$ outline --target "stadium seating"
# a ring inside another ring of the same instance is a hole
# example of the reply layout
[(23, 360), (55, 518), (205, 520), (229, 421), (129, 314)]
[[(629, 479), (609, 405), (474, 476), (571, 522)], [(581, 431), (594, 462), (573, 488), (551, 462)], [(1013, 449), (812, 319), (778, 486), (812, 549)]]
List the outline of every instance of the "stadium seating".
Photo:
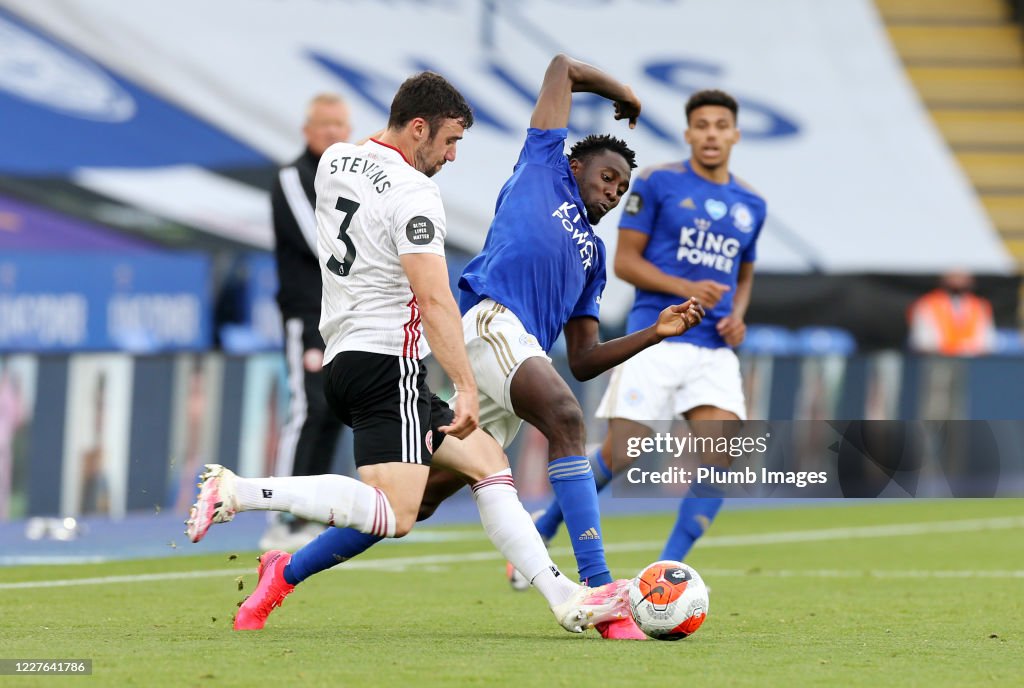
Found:
[(1024, 44), (1020, 26), (1014, 23), (1014, 0), (875, 0), (894, 45), (925, 104), (971, 180), (1008, 248), (1019, 261), (1024, 262)]
[(993, 351), (993, 355), (1003, 355), (1018, 356), (1024, 354), (1024, 334), (1019, 330), (1011, 328), (1001, 328), (996, 331), (995, 345)]
[(887, 22), (896, 23), (916, 21), (920, 22), (937, 20), (952, 23), (965, 23), (1009, 18), (1010, 11), (1006, 0), (875, 0)]
[(796, 332), (797, 353), (810, 356), (831, 355), (849, 356), (856, 352), (857, 348), (856, 340), (850, 332), (842, 328), (834, 327), (804, 327)]
[(745, 339), (739, 350), (743, 353), (751, 355), (794, 355), (799, 348), (795, 334), (787, 328), (773, 325), (748, 325)]
[(749, 325), (745, 339), (738, 351), (747, 355), (804, 356), (840, 355), (847, 356), (854, 354), (857, 350), (857, 344), (853, 335), (847, 330), (839, 327), (807, 326), (794, 331), (782, 326), (770, 325)]

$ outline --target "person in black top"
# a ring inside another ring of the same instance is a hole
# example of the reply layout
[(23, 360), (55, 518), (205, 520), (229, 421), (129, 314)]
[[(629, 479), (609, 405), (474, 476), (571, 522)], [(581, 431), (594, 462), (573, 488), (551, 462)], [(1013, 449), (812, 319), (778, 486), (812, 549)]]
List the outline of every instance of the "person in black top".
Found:
[[(339, 95), (326, 93), (315, 96), (309, 103), (303, 132), (307, 146), (299, 157), (279, 169), (271, 193), (276, 261), (280, 287), (277, 296), (284, 327), (284, 341), (290, 399), (288, 419), (281, 431), (274, 474), (281, 476), (303, 476), (329, 473), (341, 427), (340, 422), (326, 405), (322, 372), (324, 343), (319, 331), (322, 292), (321, 271), (317, 254), (317, 233), (314, 212), (315, 202), (314, 179), (321, 155), (332, 144), (348, 140), (351, 132), (348, 106)], [(295, 520), (290, 522), (273, 521), (261, 540), (260, 547), (294, 549), (302, 546), (322, 530), (322, 525)]]

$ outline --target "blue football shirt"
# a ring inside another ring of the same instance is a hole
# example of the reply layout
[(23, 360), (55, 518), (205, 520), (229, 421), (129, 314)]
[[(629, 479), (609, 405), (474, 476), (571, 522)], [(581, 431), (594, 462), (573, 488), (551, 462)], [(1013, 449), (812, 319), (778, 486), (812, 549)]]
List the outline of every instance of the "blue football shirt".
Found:
[(600, 298), (606, 282), (604, 245), (590, 226), (577, 184), (564, 151), (567, 128), (547, 130), (530, 128), (512, 175), (503, 186), (498, 196), (495, 213), (482, 250), (466, 267), (459, 281), (461, 310), (463, 314), (484, 298), (490, 298), (506, 307), (517, 316), (529, 333), (535, 336), (543, 349), (548, 352), (568, 320), (578, 317), (598, 317)]
[[(650, 237), (643, 256), (665, 273), (693, 281), (708, 279), (729, 285), (730, 289), (697, 327), (681, 336), (669, 339), (711, 348), (727, 346), (716, 330), (717, 321), (731, 313), (740, 264), (756, 261), (756, 244), (766, 216), (766, 203), (762, 197), (730, 176), (728, 184), (717, 184), (698, 175), (687, 161), (646, 169), (639, 175), (625, 204), (619, 228), (640, 231)], [(663, 309), (682, 300), (679, 296), (637, 289), (635, 301), (627, 322), (628, 333), (651, 326)]]

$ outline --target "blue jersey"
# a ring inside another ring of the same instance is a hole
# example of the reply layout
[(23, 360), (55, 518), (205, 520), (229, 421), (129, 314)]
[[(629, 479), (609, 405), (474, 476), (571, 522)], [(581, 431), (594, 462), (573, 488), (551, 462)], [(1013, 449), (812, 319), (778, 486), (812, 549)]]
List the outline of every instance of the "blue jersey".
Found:
[[(636, 181), (625, 205), (619, 228), (640, 231), (650, 237), (642, 256), (665, 273), (693, 281), (708, 279), (727, 284), (730, 288), (699, 326), (681, 336), (669, 339), (710, 348), (727, 346), (716, 330), (717, 321), (731, 313), (740, 264), (756, 261), (756, 244), (766, 216), (766, 204), (762, 197), (740, 183), (731, 174), (728, 184), (716, 184), (697, 174), (686, 161), (644, 170)], [(681, 301), (679, 296), (637, 289), (635, 302), (627, 322), (628, 333), (651, 326), (663, 309)]]
[(547, 130), (530, 128), (513, 174), (499, 192), (494, 218), (490, 226), (482, 252), (467, 265), (459, 281), (461, 310), (463, 314), (484, 298), (490, 298), (506, 307), (517, 316), (529, 333), (535, 336), (543, 349), (548, 352), (568, 320), (578, 317), (598, 317), (600, 298), (606, 282), (604, 245), (590, 226), (577, 184), (564, 151), (567, 128)]

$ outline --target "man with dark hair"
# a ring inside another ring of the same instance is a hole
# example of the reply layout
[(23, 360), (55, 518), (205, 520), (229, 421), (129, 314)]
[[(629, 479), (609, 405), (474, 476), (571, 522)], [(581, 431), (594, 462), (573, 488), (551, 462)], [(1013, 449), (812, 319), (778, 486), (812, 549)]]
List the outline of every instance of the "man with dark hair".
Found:
[(688, 124), (692, 114), (697, 109), (708, 106), (714, 106), (723, 107), (727, 109), (732, 113), (734, 122), (738, 116), (738, 104), (734, 97), (724, 91), (716, 89), (706, 89), (693, 93), (685, 105), (685, 112)]
[[(626, 439), (647, 436), (652, 422), (683, 417), (703, 428), (724, 430), (726, 423), (747, 418), (738, 359), (733, 351), (745, 337), (744, 316), (750, 301), (757, 242), (767, 213), (764, 199), (729, 171), (730, 152), (741, 136), (737, 124), (738, 104), (732, 96), (717, 89), (695, 92), (685, 105), (688, 127), (684, 135), (691, 148), (691, 159), (643, 169), (627, 201), (621, 221), (615, 265), (616, 275), (636, 286), (636, 296), (626, 329), (635, 333), (665, 306), (687, 296), (698, 298), (708, 309), (707, 318), (684, 339), (673, 336), (617, 367), (596, 415), (609, 419), (609, 431), (603, 444), (590, 459), (599, 490), (633, 461), (625, 453)], [(717, 514), (723, 500), (720, 487), (697, 483), (681, 502), (677, 520), (660, 558), (681, 561)], [(552, 503), (537, 520), (538, 531), (550, 541), (563, 519), (559, 503)], [(701, 459), (722, 469), (728, 463), (720, 457), (707, 455)]]
[[(348, 106), (340, 96), (322, 92), (308, 103), (303, 130), (306, 146), (300, 157), (279, 169), (271, 191), (271, 201), (277, 271), (279, 278), (278, 302), (284, 327), (284, 349), (290, 397), (287, 420), (282, 428), (275, 461), (274, 474), (304, 476), (329, 472), (342, 425), (328, 407), (323, 392), (323, 368), (324, 343), (319, 331), (322, 285), (317, 249), (314, 178), (321, 155), (332, 144), (348, 140), (351, 130)], [(324, 527), (299, 519), (274, 518), (260, 540), (260, 549), (296, 549), (315, 537)]]
[[(607, 135), (586, 137), (566, 157), (564, 149), (573, 92), (593, 92), (614, 102), (616, 119), (627, 119), (633, 128), (641, 107), (632, 90), (599, 69), (560, 54), (551, 61), (543, 81), (523, 147), (513, 173), (499, 193), (496, 210), (482, 252), (466, 266), (459, 283), (467, 350), (480, 391), (481, 427), (507, 448), (524, 420), (537, 427), (549, 442), (549, 478), (569, 529), (581, 580), (590, 585), (605, 585), (612, 580), (604, 554), (596, 491), (590, 465), (584, 455), (586, 429), (581, 406), (546, 354), (564, 331), (570, 369), (578, 380), (588, 380), (666, 338), (681, 335), (701, 321), (704, 312), (695, 298), (678, 305), (667, 305), (647, 321), (649, 326), (607, 343), (599, 342), (598, 319), (600, 299), (606, 281), (604, 244), (592, 228), (621, 201), (628, 188), (636, 157), (623, 141)], [(458, 479), (434, 473), (423, 503), (426, 511), (460, 486)], [(644, 637), (628, 617), (596, 625), (603, 637), (640, 639)]]
[[(275, 549), (261, 555), (257, 588), (239, 609), (234, 626), (238, 631), (262, 629), (270, 612), (305, 578), (360, 553), (385, 537), (404, 537), (417, 520), (432, 461), (471, 485), (486, 533), (499, 551), (524, 569), (564, 629), (574, 632), (624, 616), (622, 584), (595, 590), (571, 582), (557, 570), (518, 497), (502, 447), (477, 427), (479, 408), (477, 388), (463, 341), (460, 317), (449, 283), (444, 251), (446, 221), (438, 186), (429, 178), (456, 157), (456, 144), (473, 122), (473, 112), (457, 90), (437, 74), (423, 73), (406, 81), (395, 96), (389, 128), (361, 145), (337, 143), (324, 152), (316, 174), (318, 247), (323, 278), (323, 304), (320, 328), (325, 340), (326, 397), (332, 409), (354, 432), (355, 461), (362, 481), (338, 475), (245, 479), (216, 464), (207, 465), (186, 532), (194, 543), (204, 536), (211, 524), (230, 521), (239, 510), (278, 510), (334, 526), (293, 556)], [(459, 391), (453, 411), (429, 391), (422, 359), (429, 352), (426, 344)]]
[(631, 170), (636, 168), (635, 153), (621, 140), (605, 134), (601, 135), (590, 135), (573, 145), (568, 156), (570, 160), (585, 162), (598, 153), (605, 151), (610, 151), (619, 153), (629, 166)]
[[(424, 72), (416, 77), (407, 80), (401, 85), (392, 103), (386, 132), (399, 130), (415, 119), (423, 119), (430, 134), (429, 144), (442, 129), (446, 120), (452, 120), (465, 129), (470, 129), (474, 120), (473, 112), (461, 94), (440, 75), (432, 72)], [(448, 160), (447, 156), (440, 159), (429, 158), (427, 145), (420, 145), (413, 150), (414, 159), (410, 162), (427, 177), (433, 177)], [(451, 160), (455, 160), (453, 148)]]

